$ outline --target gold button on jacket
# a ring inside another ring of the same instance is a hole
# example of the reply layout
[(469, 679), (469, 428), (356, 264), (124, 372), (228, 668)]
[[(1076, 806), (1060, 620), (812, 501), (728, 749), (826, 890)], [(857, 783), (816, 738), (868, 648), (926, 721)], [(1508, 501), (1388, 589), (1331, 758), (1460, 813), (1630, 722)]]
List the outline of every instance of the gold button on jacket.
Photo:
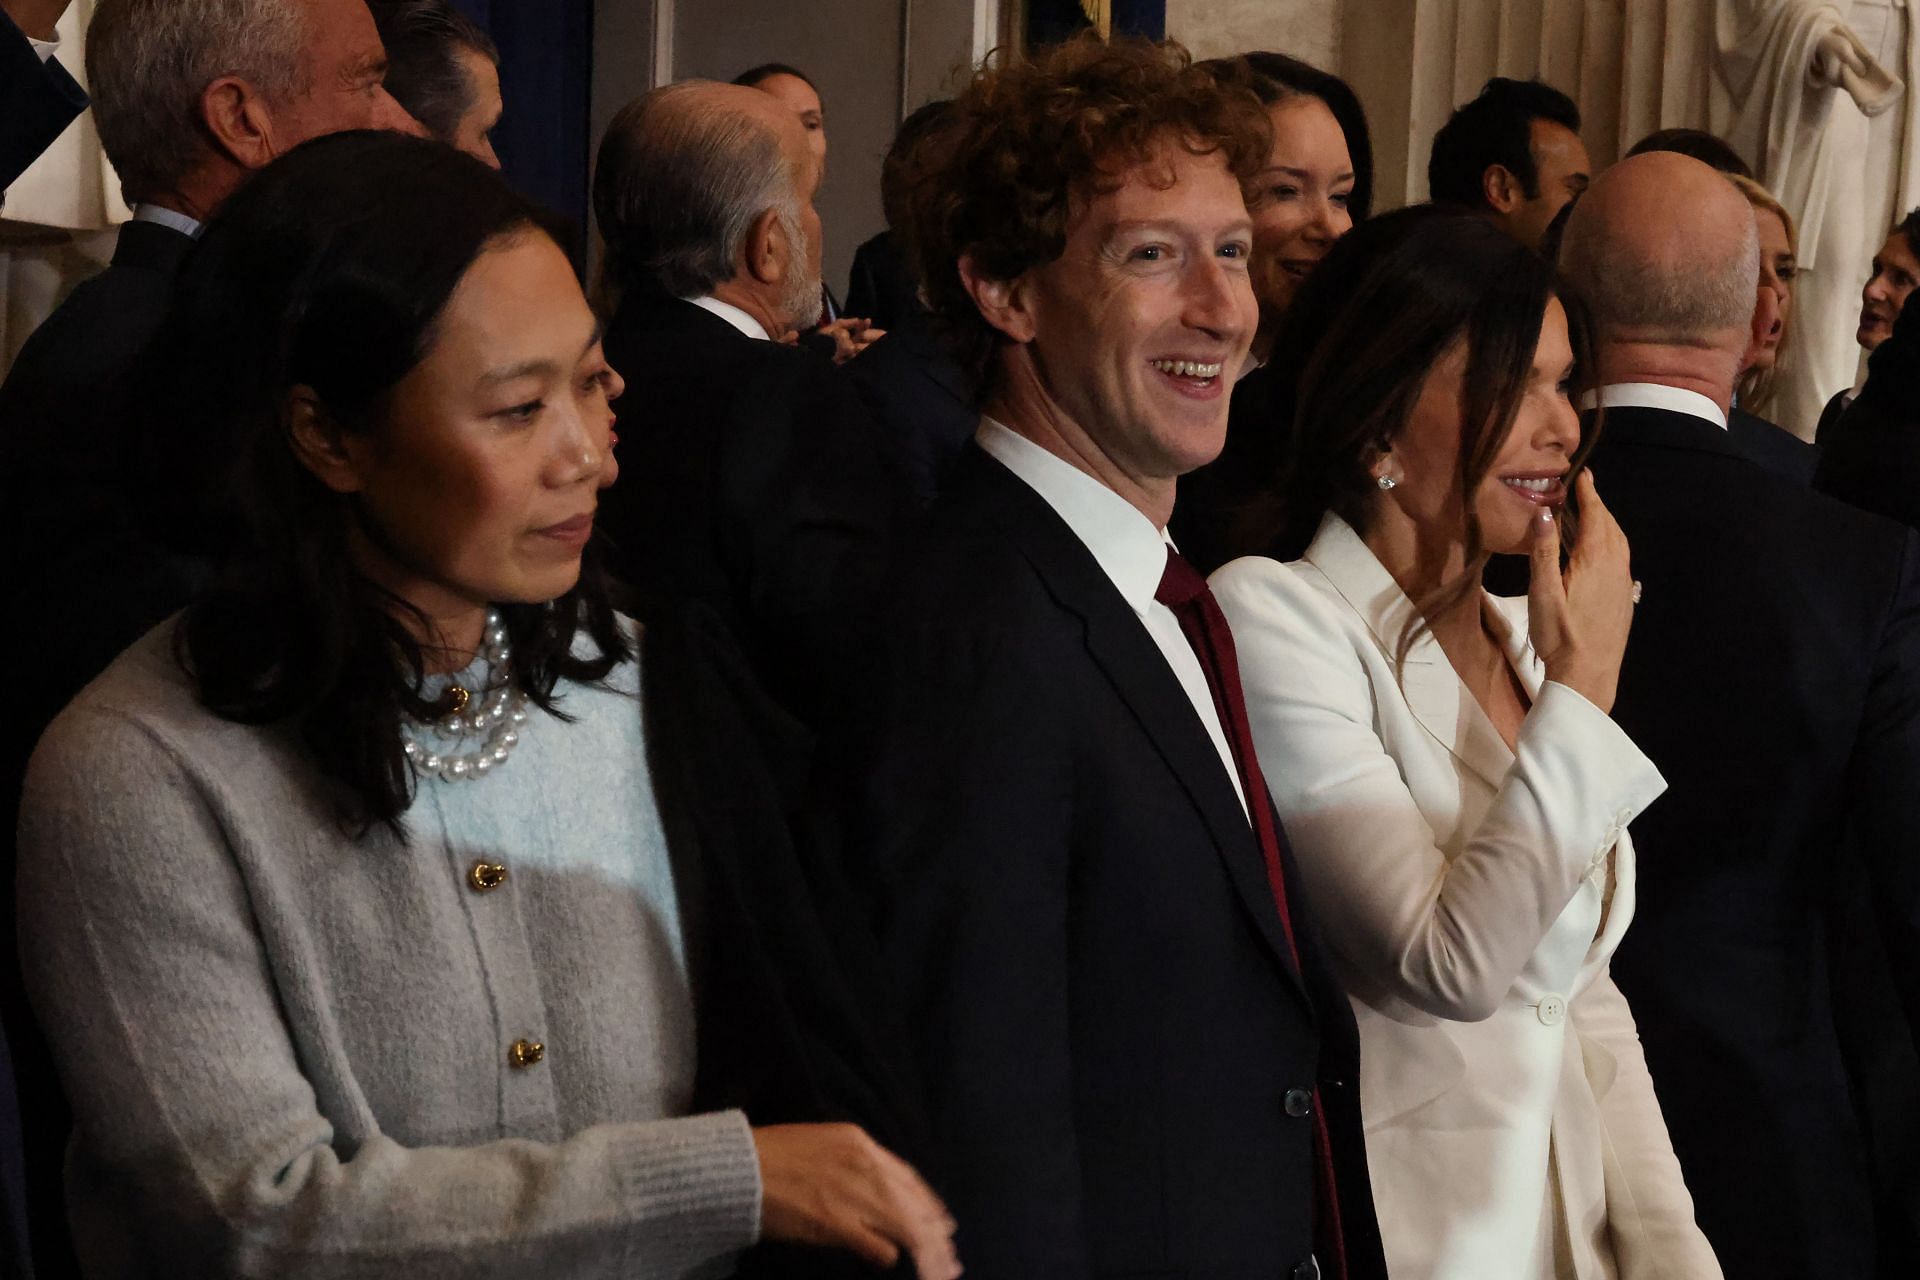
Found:
[(505, 882), (508, 876), (508, 869), (502, 864), (483, 861), (475, 862), (468, 875), (469, 883), (476, 892), (488, 892), (498, 887)]

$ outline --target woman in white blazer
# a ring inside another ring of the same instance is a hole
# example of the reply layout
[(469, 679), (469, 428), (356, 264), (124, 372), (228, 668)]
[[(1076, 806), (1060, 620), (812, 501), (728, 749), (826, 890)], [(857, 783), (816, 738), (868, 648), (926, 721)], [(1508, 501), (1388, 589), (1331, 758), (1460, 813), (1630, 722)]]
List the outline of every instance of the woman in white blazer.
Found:
[[(1608, 717), (1633, 606), (1626, 542), (1578, 464), (1581, 427), (1566, 394), (1574, 362), (1567, 314), (1550, 268), (1479, 217), (1420, 207), (1370, 221), (1338, 245), (1297, 299), (1276, 353), (1295, 414), (1283, 516), (1313, 533), (1302, 560), (1237, 559), (1211, 583), (1235, 635), (1246, 699), (1265, 776), (1356, 1012), (1362, 1043), (1361, 1095), (1374, 1193), (1391, 1273), (1398, 1279), (1719, 1277), (1679, 1172), (1627, 1005), (1608, 975), (1608, 960), (1634, 912), (1634, 869), (1627, 824), (1665, 789), (1663, 778)], [(1529, 599), (1498, 600), (1478, 585), (1488, 552), (1530, 552), (1535, 584)], [(1563, 576), (1555, 515), (1572, 483), (1584, 519)]]

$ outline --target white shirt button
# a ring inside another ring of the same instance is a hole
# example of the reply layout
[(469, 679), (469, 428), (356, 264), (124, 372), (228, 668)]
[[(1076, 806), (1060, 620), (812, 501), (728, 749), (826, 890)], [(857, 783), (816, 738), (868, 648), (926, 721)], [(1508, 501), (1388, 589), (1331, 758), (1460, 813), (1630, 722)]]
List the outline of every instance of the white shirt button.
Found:
[(1564, 1020), (1567, 1010), (1565, 999), (1556, 993), (1543, 996), (1536, 1006), (1537, 1017), (1542, 1024), (1549, 1027), (1557, 1026)]

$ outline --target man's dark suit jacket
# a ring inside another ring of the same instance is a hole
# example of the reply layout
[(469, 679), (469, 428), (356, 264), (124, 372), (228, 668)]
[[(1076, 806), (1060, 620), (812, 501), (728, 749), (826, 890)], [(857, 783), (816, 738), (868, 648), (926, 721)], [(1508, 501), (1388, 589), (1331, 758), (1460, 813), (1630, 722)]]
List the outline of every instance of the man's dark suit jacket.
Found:
[[(0, 682), (0, 902), (0, 954), (10, 972), (14, 963), (13, 842), (20, 782), (31, 748), (51, 718), (123, 649), (186, 602), (196, 582), (190, 566), (156, 545), (135, 496), (142, 491), (139, 400), (127, 387), (139, 357), (166, 315), (176, 273), (192, 242), (188, 237), (153, 223), (123, 226), (112, 263), (104, 273), (81, 284), (29, 339), (0, 390), (0, 554), (8, 566), (8, 597), (15, 623), (0, 630), (2, 668), (32, 676)], [(31, 1220), (42, 1279), (71, 1273), (58, 1175), (68, 1120), (51, 1069), (17, 981), (0, 981), (0, 1013), (16, 1054), (29, 1161)]]
[(1092, 555), (1042, 497), (977, 447), (969, 447), (909, 569), (872, 680), (878, 704), (853, 847), (864, 857), (887, 973), (898, 980), (928, 1094), (936, 1154), (930, 1170), (958, 1221), (958, 1251), (973, 1280), (1097, 1277), (1303, 1277), (1313, 1242), (1314, 1158), (1303, 1093), (1319, 1086), (1330, 1126), (1351, 1276), (1384, 1275), (1357, 1108), (1357, 1039), (1348, 1001), (1327, 971), (1296, 876), (1287, 870), (1305, 973), (1293, 969), (1252, 829), (1214, 745), (1160, 649)]
[(1910, 527), (1920, 528), (1920, 307), (1908, 307), (1897, 318), (1893, 333), (1869, 358), (1869, 377), (1850, 407), (1841, 404), (1837, 395), (1823, 418), (1822, 444), (1825, 452), (1814, 486), (1854, 506), (1891, 517)]
[(891, 231), (884, 231), (864, 242), (857, 248), (851, 268), (846, 307), (848, 314), (868, 319), (877, 327), (891, 332), (910, 321), (924, 316), (927, 310), (918, 298), (918, 281)]
[(1735, 406), (1730, 410), (1727, 430), (1731, 440), (1740, 451), (1763, 468), (1803, 486), (1810, 485), (1821, 456), (1819, 446), (1801, 439), (1777, 424)]
[(866, 661), (861, 652), (908, 498), (886, 455), (878, 429), (840, 370), (811, 351), (744, 336), (722, 318), (674, 298), (634, 296), (624, 300), (605, 333), (606, 358), (628, 383), (618, 412), (620, 479), (602, 495), (599, 524), (609, 539), (614, 571), (640, 594), (643, 615), (651, 604), (705, 603), (725, 622), (770, 693), (809, 724), (818, 725), (842, 706), (851, 673)]
[(1859, 841), (1908, 1017), (1920, 1012), (1920, 708), (1920, 539), (1882, 519), (1848, 508), (1756, 466), (1716, 424), (1664, 409), (1612, 408), (1592, 461), (1598, 488), (1631, 542), (1634, 574), (1643, 584), (1612, 715), (1669, 780), (1669, 793), (1633, 825), (1639, 865), (1636, 918), (1611, 966), (1632, 1006), (1652, 1077), (1700, 1222), (1730, 1277), (1859, 1277), (1873, 1274), (1873, 1227), (1864, 1140), (1850, 1104), (1825, 960), (1824, 935), (1836, 869), (1849, 830)]
[(1824, 407), (1817, 424), (1815, 440), (1816, 444), (1824, 445), (1829, 439), (1828, 430), (1841, 419), (1848, 407), (1848, 391), (1836, 392)]
[[(641, 657), (642, 699), (652, 780), (683, 900), (693, 904), (689, 966), (698, 1014), (694, 1111), (740, 1108), (754, 1125), (835, 1121), (858, 1123), (881, 1144), (913, 1163), (922, 1159), (925, 1130), (902, 1033), (888, 1004), (871, 998), (871, 938), (841, 928), (853, 906), (851, 888), (835, 877), (845, 867), (811, 842), (821, 831), (799, 815), (810, 805), (811, 735), (768, 700), (721, 624), (701, 605), (654, 616), (644, 626)], [(846, 1253), (761, 1244), (742, 1262), (742, 1278), (872, 1280), (879, 1273)]]
[(913, 497), (926, 506), (934, 501), (977, 428), (981, 416), (968, 376), (924, 318), (896, 327), (844, 366), (844, 371), (879, 424), (888, 447)]
[(0, 195), (60, 134), (87, 105), (88, 98), (70, 74), (55, 60), (42, 61), (24, 34), (4, 13), (0, 13)]

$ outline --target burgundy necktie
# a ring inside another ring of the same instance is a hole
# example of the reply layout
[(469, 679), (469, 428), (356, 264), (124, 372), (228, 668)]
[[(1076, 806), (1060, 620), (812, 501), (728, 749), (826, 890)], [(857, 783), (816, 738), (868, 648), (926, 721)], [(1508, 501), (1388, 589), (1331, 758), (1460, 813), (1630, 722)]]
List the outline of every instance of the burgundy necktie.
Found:
[[(1296, 971), (1301, 965), (1282, 866), (1282, 838), (1258, 761), (1246, 708), (1231, 630), (1204, 578), (1169, 545), (1166, 567), (1155, 598), (1173, 611), (1206, 676), (1220, 722), (1237, 766), (1246, 804), (1265, 866), (1269, 885)], [(1316, 1173), (1316, 1255), (1328, 1265), (1329, 1275), (1344, 1280), (1347, 1271), (1328, 1129), (1317, 1084), (1312, 1095)]]

